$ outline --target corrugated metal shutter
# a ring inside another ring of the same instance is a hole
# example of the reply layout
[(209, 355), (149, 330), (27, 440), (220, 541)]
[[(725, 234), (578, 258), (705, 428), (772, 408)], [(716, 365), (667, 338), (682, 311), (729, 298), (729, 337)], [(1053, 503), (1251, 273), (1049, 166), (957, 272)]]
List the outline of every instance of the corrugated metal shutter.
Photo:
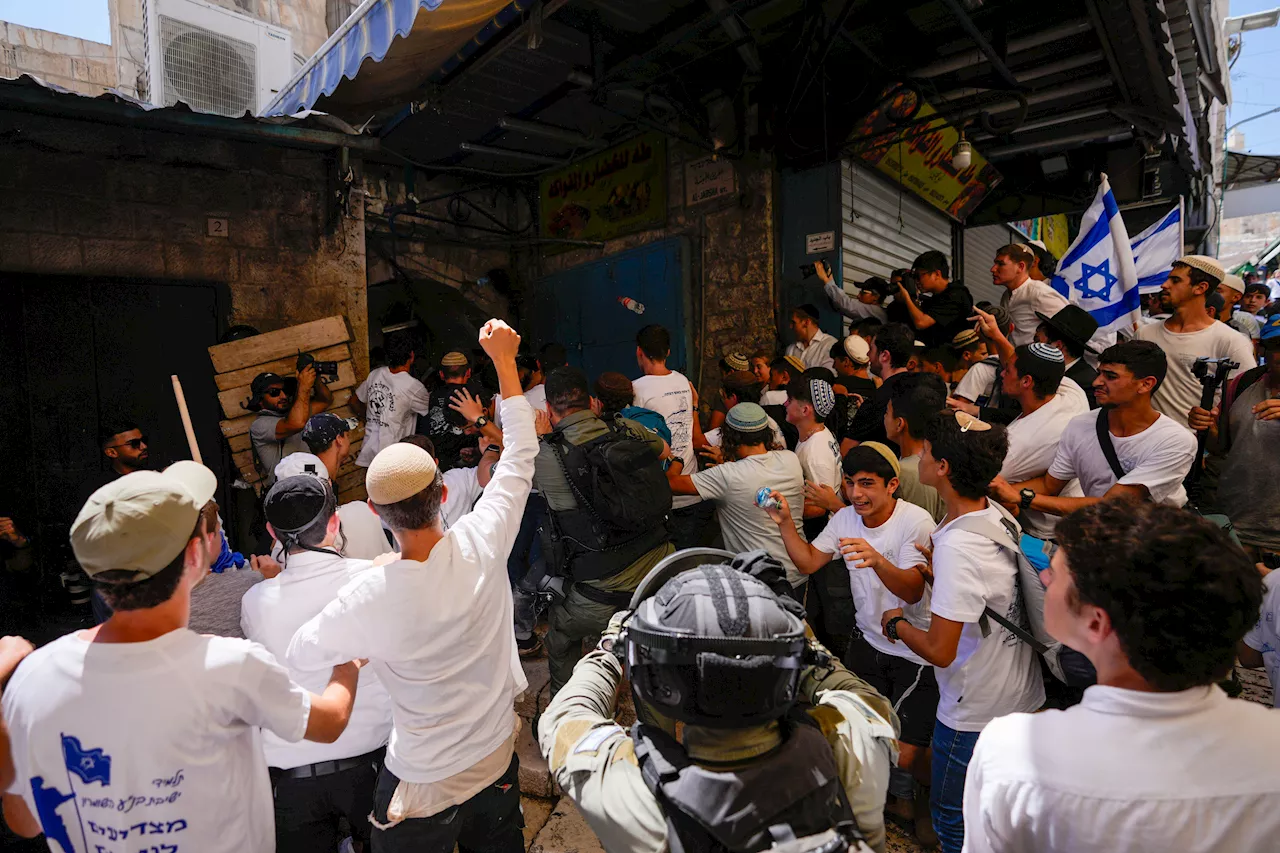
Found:
[(987, 300), (998, 305), (1004, 290), (992, 284), (990, 271), (997, 249), (1014, 242), (1025, 242), (1025, 238), (1006, 225), (1001, 224), (968, 228), (963, 233), (964, 282), (976, 302)]
[(930, 249), (944, 252), (952, 264), (952, 221), (908, 190), (900, 188), (866, 167), (847, 160), (842, 163), (842, 236), (843, 281), (850, 292), (860, 282), (873, 275), (887, 279), (894, 268), (909, 268), (917, 256)]

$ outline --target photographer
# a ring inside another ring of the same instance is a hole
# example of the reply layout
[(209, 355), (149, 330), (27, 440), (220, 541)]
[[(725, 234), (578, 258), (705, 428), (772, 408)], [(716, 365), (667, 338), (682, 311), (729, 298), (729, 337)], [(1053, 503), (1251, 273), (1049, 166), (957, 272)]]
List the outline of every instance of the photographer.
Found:
[(946, 345), (959, 332), (968, 326), (974, 303), (971, 294), (961, 283), (950, 281), (948, 260), (942, 252), (934, 250), (923, 253), (915, 259), (912, 270), (917, 280), (920, 291), (929, 295), (919, 307), (912, 300), (905, 280), (899, 284), (895, 302), (903, 304), (909, 312), (911, 326), (916, 330), (916, 337), (929, 346)]
[(1217, 288), (1226, 275), (1218, 260), (1201, 255), (1187, 255), (1174, 262), (1168, 278), (1161, 286), (1161, 307), (1172, 314), (1164, 322), (1145, 325), (1137, 330), (1137, 339), (1154, 342), (1166, 353), (1169, 363), (1168, 376), (1153, 394), (1152, 403), (1155, 409), (1185, 427), (1189, 425), (1189, 412), (1199, 404), (1203, 388), (1191, 368), (1198, 358), (1227, 358), (1239, 364), (1242, 371), (1256, 366), (1251, 342), (1229, 326), (1215, 321), (1206, 310), (1206, 296)]
[(874, 318), (882, 323), (887, 322), (887, 312), (883, 305), (889, 292), (889, 284), (882, 279), (872, 276), (858, 285), (859, 291), (856, 297), (851, 296), (838, 286), (824, 261), (817, 261), (815, 265), (816, 274), (823, 283), (824, 291), (835, 310), (851, 320)]
[(251, 398), (243, 407), (258, 414), (250, 428), (252, 447), (268, 488), (275, 483), (275, 467), (284, 456), (307, 450), (301, 434), (310, 416), (328, 408), (333, 398), (331, 392), (322, 380), (318, 381), (317, 371), (313, 362), (299, 368), (296, 378), (286, 378), (274, 373), (261, 373), (251, 383)]
[(415, 416), (428, 413), (431, 399), (424, 385), (410, 373), (416, 355), (410, 339), (403, 335), (389, 337), (386, 343), (388, 366), (374, 369), (356, 390), (350, 402), (354, 411), (366, 420), (365, 438), (356, 461), (357, 466), (367, 468), (377, 453), (413, 432), (416, 424)]
[(1217, 507), (1230, 518), (1237, 536), (1256, 561), (1263, 552), (1280, 552), (1280, 503), (1275, 498), (1276, 483), (1280, 481), (1280, 456), (1277, 452), (1277, 441), (1280, 437), (1280, 319), (1279, 315), (1271, 318), (1261, 331), (1259, 340), (1267, 363), (1242, 374), (1226, 386), (1222, 405), (1208, 412), (1198, 406), (1190, 411), (1190, 425), (1193, 430), (1209, 430), (1208, 450), (1224, 460), (1218, 478)]

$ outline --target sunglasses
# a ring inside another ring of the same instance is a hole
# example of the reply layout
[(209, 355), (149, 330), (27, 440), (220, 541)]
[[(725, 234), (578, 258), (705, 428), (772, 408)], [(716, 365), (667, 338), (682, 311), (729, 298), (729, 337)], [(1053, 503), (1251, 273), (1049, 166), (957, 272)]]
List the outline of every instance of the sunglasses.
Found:
[(127, 446), (134, 450), (139, 450), (143, 446), (147, 444), (147, 437), (143, 437), (131, 439), (116, 445), (110, 445), (111, 448), (118, 448)]
[(264, 397), (271, 397), (284, 396), (285, 392), (283, 388), (279, 387), (273, 387), (264, 391)]

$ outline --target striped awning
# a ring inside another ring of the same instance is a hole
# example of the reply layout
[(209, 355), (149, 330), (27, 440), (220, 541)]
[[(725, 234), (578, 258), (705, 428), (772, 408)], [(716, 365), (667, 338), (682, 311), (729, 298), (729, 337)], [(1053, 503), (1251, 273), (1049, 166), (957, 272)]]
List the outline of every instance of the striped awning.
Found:
[(264, 110), (262, 115), (293, 115), (313, 108), (360, 124), (374, 112), (414, 98), (440, 72), (459, 63), (505, 27), (520, 18), (533, 0), (365, 0), (288, 82)]

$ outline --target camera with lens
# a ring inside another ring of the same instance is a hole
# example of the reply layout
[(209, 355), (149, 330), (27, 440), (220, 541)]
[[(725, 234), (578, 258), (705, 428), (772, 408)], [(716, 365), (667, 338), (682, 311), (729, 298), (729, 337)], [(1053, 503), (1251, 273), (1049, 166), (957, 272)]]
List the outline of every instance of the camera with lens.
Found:
[(303, 353), (298, 356), (295, 370), (300, 373), (307, 365), (313, 365), (319, 378), (335, 381), (338, 377), (338, 361), (317, 361), (311, 353)]
[(1202, 385), (1215, 387), (1225, 382), (1228, 373), (1240, 367), (1239, 363), (1226, 358), (1199, 357), (1193, 363), (1191, 369), (1192, 373)]
[(903, 287), (906, 291), (913, 301), (918, 301), (919, 293), (919, 281), (917, 273), (912, 269), (903, 268), (892, 271), (891, 279), (895, 278), (900, 279)]

